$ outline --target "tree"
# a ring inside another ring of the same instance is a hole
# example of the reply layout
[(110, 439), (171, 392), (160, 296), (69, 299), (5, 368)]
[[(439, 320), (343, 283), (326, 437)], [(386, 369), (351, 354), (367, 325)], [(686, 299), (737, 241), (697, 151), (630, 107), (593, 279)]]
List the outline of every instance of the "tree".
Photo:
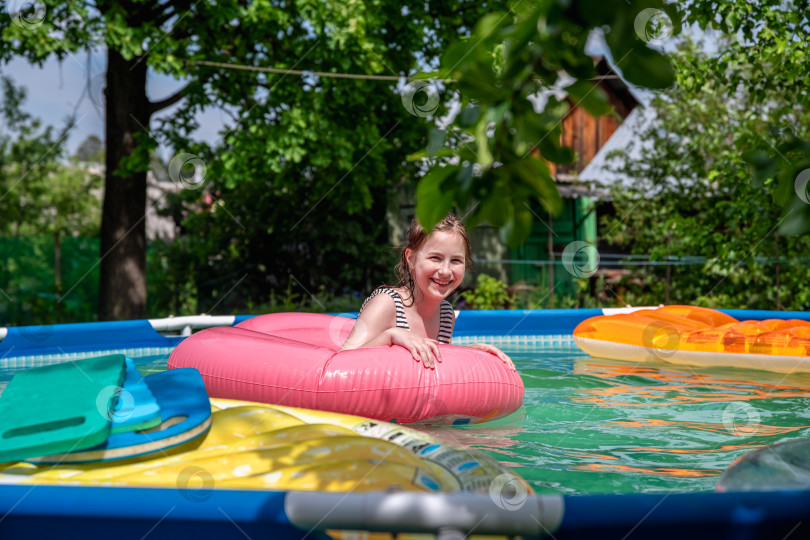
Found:
[[(575, 160), (571, 149), (560, 145), (561, 123), (570, 105), (551, 97), (542, 112), (536, 113), (529, 97), (556, 84), (562, 71), (575, 80), (565, 88), (571, 98), (594, 116), (611, 112), (605, 93), (596, 85), (594, 60), (585, 54), (585, 44), (591, 31), (603, 29), (616, 66), (626, 81), (652, 89), (666, 88), (674, 82), (674, 71), (668, 59), (649, 45), (656, 37), (679, 31), (680, 17), (672, 3), (638, 0), (616, 8), (608, 3), (589, 0), (566, 2), (525, 2), (513, 4), (513, 11), (488, 14), (479, 21), (472, 36), (451, 46), (442, 57), (441, 68), (436, 75), (459, 95), (461, 109), (447, 131), (432, 130), (427, 150), (412, 157), (432, 159), (432, 168), (419, 183), (417, 211), (421, 221), (430, 229), (453, 205), (467, 210), (469, 224), (485, 221), (500, 228), (503, 241), (514, 247), (528, 236), (534, 217), (527, 201), (538, 200), (548, 212), (559, 211), (559, 196), (546, 162), (567, 164)], [(443, 147), (446, 138), (458, 143)]]
[(29, 235), (31, 227), (38, 229), (41, 225), (48, 195), (48, 180), (59, 168), (59, 160), (64, 154), (64, 141), (72, 126), (72, 120), (68, 119), (64, 127), (58, 132), (51, 126), (43, 126), (41, 120), (25, 112), (23, 108), (26, 97), (25, 89), (16, 87), (8, 77), (1, 77), (3, 103), (0, 107), (0, 115), (4, 129), (0, 136), (0, 179), (2, 183), (0, 194), (0, 213), (3, 217), (0, 227), (0, 233), (9, 236)]
[[(41, 322), (64, 322), (63, 316), (73, 321), (71, 314), (87, 315), (86, 302), (87, 285), (79, 276), (87, 275), (87, 267), (65, 273), (76, 278), (69, 284), (71, 295), (64, 296), (62, 245), (64, 238), (71, 238), (71, 246), (81, 242), (78, 237), (96, 237), (99, 231), (101, 177), (78, 164), (67, 161), (64, 146), (73, 121), (69, 118), (60, 132), (49, 126), (43, 126), (41, 121), (24, 111), (25, 90), (14, 86), (5, 76), (2, 80), (3, 98), (0, 114), (5, 133), (0, 134), (0, 201), (0, 239), (4, 245), (0, 269), (4, 276), (0, 307), (7, 321), (19, 324)], [(74, 257), (67, 262), (70, 267), (78, 258)], [(75, 294), (76, 286), (84, 294)], [(44, 303), (43, 298), (53, 299)]]
[[(445, 46), (447, 36), (465, 37), (478, 19), (469, 41), (447, 48), (440, 73), (461, 96), (462, 112), (454, 120), (461, 161), (427, 175), (418, 189), (420, 218), (429, 226), (452, 206), (473, 207), (472, 222), (486, 220), (503, 228), (505, 238), (513, 244), (525, 237), (532, 214), (524, 204), (526, 197), (537, 197), (553, 210), (557, 193), (541, 158), (564, 163), (573, 157), (558, 141), (562, 104), (553, 101), (542, 114), (535, 114), (526, 96), (555, 81), (561, 69), (580, 80), (567, 90), (593, 113), (608, 113), (604, 97), (588, 80), (594, 76), (593, 62), (583, 52), (585, 38), (592, 28), (608, 28), (607, 40), (627, 79), (658, 88), (670, 84), (673, 74), (665, 58), (649, 47), (635, 26), (641, 16), (642, 27), (653, 18), (645, 9), (661, 15), (672, 8), (653, 1), (639, 0), (618, 11), (591, 0), (562, 4), (517, 2), (509, 12), (504, 4), (462, 1), (452, 5), (415, 2), (402, 5), (326, 2), (173, 1), (101, 0), (94, 2), (43, 0), (1, 22), (3, 47), (0, 60), (23, 56), (38, 64), (51, 55), (61, 59), (81, 49), (106, 47), (106, 178), (101, 234), (100, 319), (142, 317), (146, 301), (144, 225), (146, 176), (150, 155), (159, 142), (173, 146), (178, 153), (193, 156), (187, 163), (222, 165), (218, 172), (239, 173), (223, 180), (230, 190), (237, 185), (235, 178), (252, 175), (251, 165), (269, 163), (275, 193), (303, 178), (311, 199), (299, 208), (321, 208), (321, 202), (344, 192), (346, 211), (353, 216), (370, 209), (379, 193), (378, 174), (416, 170), (372, 167), (367, 158), (383, 151), (411, 151), (397, 136), (399, 124), (383, 124), (391, 115), (367, 111), (373, 127), (358, 130), (357, 117), (337, 115), (351, 130), (326, 122), (295, 106), (299, 88), (321, 95), (319, 114), (342, 107), (347, 95), (371, 98), (382, 92), (377, 84), (359, 83), (348, 94), (335, 82), (322, 76), (264, 75), (228, 69), (222, 64), (251, 68), (302, 68), (330, 72), (408, 75), (416, 64), (415, 53), (422, 53), (425, 65)], [(188, 134), (194, 129), (193, 112), (214, 103), (234, 113), (234, 130), (224, 138), (228, 154), (199, 156), (206, 147), (189, 143)], [(148, 68), (188, 82), (179, 92), (160, 101), (151, 101), (144, 90)], [(433, 119), (443, 110), (416, 98), (426, 87), (411, 84), (409, 126), (422, 117)], [(334, 145), (330, 162), (322, 154), (309, 159), (306, 152), (326, 139)], [(180, 110), (157, 125), (151, 123), (156, 112), (181, 102)], [(443, 136), (429, 135), (428, 157), (438, 158)], [(312, 213), (305, 210), (294, 225), (302, 227)], [(286, 242), (286, 253), (294, 254), (298, 244)], [(365, 178), (357, 174), (360, 164), (369, 171)], [(522, 159), (536, 150), (539, 158)]]
[[(192, 156), (177, 167), (176, 183), (191, 188), (180, 171), (196, 167), (231, 176), (221, 179), (228, 190), (235, 190), (243, 177), (269, 182), (267, 193), (280, 193), (302, 180), (301, 200), (284, 201), (287, 209), (300, 209), (295, 229), (306, 231), (316, 216), (307, 210), (325, 208), (321, 201), (344, 195), (342, 215), (355, 215), (370, 210), (379, 225), (383, 185), (399, 179), (409, 170), (398, 156), (395, 170), (376, 159), (380, 152), (389, 152), (386, 163), (393, 163), (393, 154), (401, 151), (404, 129), (398, 122), (412, 126), (423, 118), (404, 113), (398, 97), (388, 93), (388, 83), (334, 80), (318, 76), (256, 74), (231, 68), (307, 69), (335, 73), (409, 75), (421, 52), (427, 63), (445, 43), (446, 35), (459, 36), (488, 9), (504, 7), (498, 2), (486, 4), (465, 1), (439, 7), (422, 1), (403, 4), (288, 1), (184, 1), (98, 0), (94, 2), (44, 0), (26, 4), (32, 9), (1, 19), (2, 62), (20, 55), (38, 64), (53, 54), (60, 60), (82, 49), (106, 48), (105, 130), (106, 162), (105, 194), (101, 231), (100, 319), (142, 317), (146, 303), (144, 226), (146, 175), (151, 153), (159, 143), (172, 146), (179, 156)], [(191, 143), (189, 135), (194, 129), (194, 112), (215, 104), (233, 113), (233, 125), (216, 157), (205, 145)], [(173, 76), (188, 83), (175, 94), (159, 101), (148, 98), (145, 87), (148, 70)], [(288, 255), (285, 260), (298, 264), (302, 242), (283, 239), (290, 229), (272, 229), (272, 222), (263, 229)], [(155, 113), (180, 102), (182, 106), (172, 117), (153, 122)], [(377, 104), (358, 117), (356, 105), (364, 99)], [(297, 106), (303, 90), (317, 112)], [(340, 230), (339, 214), (332, 214), (328, 226)]]
[[(738, 148), (758, 133), (764, 133), (790, 104), (776, 87), (767, 90), (773, 116), (751, 115), (747, 95), (737, 91), (736, 82), (717, 75), (715, 60), (687, 41), (674, 56), (679, 83), (652, 102), (655, 119), (614, 162), (618, 170), (633, 181), (614, 188), (615, 215), (602, 219), (608, 240), (636, 254), (648, 256), (660, 265), (633, 271), (633, 281), (646, 284), (624, 302), (654, 304), (666, 301), (721, 307), (741, 307), (753, 309), (805, 309), (810, 296), (801, 270), (810, 238), (779, 234), (782, 208), (773, 201), (774, 182), (760, 187), (752, 183), (749, 167)], [(796, 110), (795, 137), (808, 137), (809, 112)]]
[(78, 161), (85, 162), (104, 163), (104, 145), (102, 140), (96, 135), (89, 135), (80, 145), (75, 156)]
[(181, 99), (181, 93), (159, 102), (152, 102), (147, 98), (145, 86), (149, 56), (160, 63), (161, 51), (151, 55), (147, 52), (165, 32), (165, 25), (180, 18), (176, 10), (183, 7), (172, 3), (150, 4), (133, 1), (100, 1), (93, 4), (77, 1), (61, 2), (49, 1), (24, 4), (25, 11), (10, 12), (8, 17), (1, 18), (0, 31), (5, 45), (0, 53), (0, 60), (6, 61), (18, 55), (40, 64), (52, 54), (61, 59), (81, 49), (107, 46), (106, 105), (105, 115), (107, 152), (105, 186), (101, 230), (100, 319), (143, 317), (145, 304), (145, 252), (146, 168), (142, 165), (150, 150), (143, 130), (148, 128), (152, 114)]
[[(224, 103), (255, 96), (245, 104), (234, 129), (228, 131), (221, 144), (211, 148), (201, 144), (189, 148), (188, 162), (195, 161), (191, 154), (204, 158), (205, 183), (194, 183), (194, 166), (187, 173), (187, 188), (170, 197), (171, 211), (183, 234), (173, 243), (156, 245), (153, 264), (163, 280), (160, 287), (149, 291), (154, 311), (175, 311), (186, 305), (202, 311), (226, 311), (271, 303), (280, 296), (301, 295), (317, 307), (331, 295), (366, 291), (390, 275), (395, 262), (385, 219), (393, 187), (412, 187), (420, 173), (419, 164), (406, 161), (405, 156), (425, 146), (424, 125), (443, 113), (443, 105), (436, 103), (428, 113), (408, 111), (396, 89), (398, 81), (350, 79), (311, 75), (304, 77), (210, 68)], [(464, 2), (444, 4), (444, 11), (423, 3), (407, 3), (407, 16), (385, 4), (334, 6), (313, 19), (302, 42), (288, 45), (302, 55), (312, 48), (306, 64), (319, 72), (401, 74), (413, 72), (418, 52), (425, 66), (438, 57), (448, 42), (465, 33), (490, 5)], [(172, 127), (185, 129), (203, 101), (185, 100)], [(166, 130), (172, 140), (182, 140), (187, 135)], [(179, 172), (178, 162), (168, 170)]]
[[(292, 118), (289, 85), (275, 86), (284, 76), (258, 76), (205, 65), (199, 61), (229, 63), (241, 66), (323, 69), (329, 71), (385, 72), (387, 63), (397, 59), (395, 76), (407, 74), (417, 47), (432, 48), (436, 27), (451, 28), (447, 21), (464, 20), (465, 10), (477, 17), (486, 6), (460, 4), (446, 15), (423, 3), (412, 3), (408, 17), (388, 5), (298, 1), (253, 2), (232, 0), (224, 2), (180, 0), (153, 2), (132, 0), (63, 1), (45, 0), (25, 4), (29, 9), (0, 19), (3, 46), (0, 57), (3, 62), (20, 55), (37, 64), (54, 54), (60, 60), (82, 49), (106, 48), (105, 131), (106, 156), (105, 193), (101, 230), (100, 319), (143, 317), (146, 303), (145, 248), (146, 173), (150, 154), (160, 141), (174, 144), (177, 152), (193, 146), (180, 134), (193, 130), (191, 111), (214, 104), (233, 111), (236, 132), (253, 127), (244, 123), (261, 114), (268, 125), (283, 122), (297, 130), (284, 135), (293, 138), (290, 145), (284, 137), (268, 141), (267, 153), (298, 164), (302, 158), (301, 134), (313, 140), (328, 133), (306, 125), (307, 118)], [(344, 172), (372, 146), (358, 146), (377, 135), (377, 125), (367, 135), (334, 142), (344, 155), (334, 163), (315, 163), (320, 167), (336, 166)], [(161, 100), (151, 100), (145, 92), (148, 69), (171, 75), (188, 83), (175, 94)], [(345, 183), (356, 187), (356, 199), (347, 203), (354, 212), (369, 206), (370, 192), (362, 180)], [(158, 126), (152, 126), (154, 114), (185, 99), (183, 110)], [(296, 83), (319, 93), (322, 85), (309, 80), (290, 77)], [(248, 114), (265, 93), (272, 105)], [(412, 21), (423, 21), (427, 26), (417, 30)], [(380, 91), (378, 86), (368, 85), (364, 92)], [(329, 87), (322, 97), (329, 98)]]
[(759, 129), (736, 138), (737, 148), (751, 168), (753, 187), (767, 190), (782, 211), (779, 221), (779, 231), (786, 235), (798, 235), (810, 231), (810, 206), (807, 187), (810, 180), (810, 140), (807, 133), (802, 133), (801, 115), (810, 108), (810, 73), (807, 69), (807, 59), (810, 52), (810, 2), (798, 0), (738, 0), (720, 3), (704, 0), (696, 0), (685, 5), (685, 21), (699, 25), (703, 29), (713, 29), (727, 36), (724, 45), (711, 60), (710, 69), (700, 77), (684, 80), (699, 87), (708, 79), (724, 78), (734, 92), (744, 96), (747, 111), (751, 118), (760, 117)]
[[(650, 130), (637, 136), (644, 149), (639, 159), (631, 160), (621, 169), (639, 183), (616, 193), (617, 219), (606, 219), (605, 226), (612, 241), (672, 266), (660, 267), (640, 272), (647, 286), (636, 302), (653, 303), (664, 301), (664, 283), (670, 282), (670, 301), (725, 307), (807, 309), (810, 291), (803, 279), (810, 223), (807, 185), (810, 180), (810, 141), (806, 59), (808, 52), (808, 2), (752, 1), (713, 2), (700, 0), (682, 4), (684, 23), (716, 32), (707, 53), (687, 41), (675, 56), (677, 79), (674, 89), (663, 93), (653, 104), (658, 121)], [(669, 257), (699, 256), (692, 266), (679, 266), (680, 260), (665, 260)]]

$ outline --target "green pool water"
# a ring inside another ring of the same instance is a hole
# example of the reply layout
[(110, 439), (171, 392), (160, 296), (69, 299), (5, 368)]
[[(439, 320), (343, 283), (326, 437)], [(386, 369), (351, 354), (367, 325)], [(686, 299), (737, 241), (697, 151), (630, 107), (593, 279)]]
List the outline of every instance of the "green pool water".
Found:
[(556, 345), (502, 345), (502, 349), (514, 359), (526, 389), (523, 409), (509, 417), (490, 424), (457, 428), (427, 428), (435, 435), (481, 450), (512, 468), (540, 493), (584, 494), (589, 493), (650, 493), (712, 491), (722, 471), (740, 455), (759, 447), (786, 440), (807, 437), (810, 432), (810, 374), (783, 375), (760, 371), (736, 369), (697, 369), (664, 364), (637, 364), (590, 358), (572, 343)]
[[(806, 437), (810, 432), (810, 374), (783, 375), (751, 370), (705, 370), (662, 364), (633, 364), (591, 358), (581, 352), (568, 338), (553, 343), (525, 344), (496, 343), (514, 359), (526, 387), (524, 407), (515, 414), (494, 422), (469, 426), (412, 426), (451, 442), (478, 449), (506, 465), (528, 481), (538, 493), (586, 494), (591, 493), (650, 493), (712, 491), (720, 474), (732, 461), (749, 450), (781, 441)], [(168, 354), (130, 354), (143, 374), (164, 370)], [(6, 386), (14, 371), (0, 371), (0, 392)]]

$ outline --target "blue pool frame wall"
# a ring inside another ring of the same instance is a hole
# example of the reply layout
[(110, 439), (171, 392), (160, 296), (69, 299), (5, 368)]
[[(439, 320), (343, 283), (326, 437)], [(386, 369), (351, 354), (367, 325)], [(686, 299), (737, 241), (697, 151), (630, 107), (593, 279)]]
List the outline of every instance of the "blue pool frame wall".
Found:
[[(721, 493), (588, 495), (574, 496), (551, 495), (529, 496), (519, 513), (498, 508), (487, 494), (440, 495), (444, 514), (438, 517), (413, 512), (436, 504), (435, 494), (409, 494), (400, 508), (379, 521), (375, 515), (347, 514), (358, 530), (401, 532), (485, 533), (527, 537), (548, 536), (558, 540), (594, 538), (666, 539), (733, 539), (810, 538), (810, 485), (806, 491)], [(213, 489), (200, 496), (191, 496), (181, 489), (42, 485), (4, 485), (0, 487), (0, 538), (30, 537), (143, 539), (212, 538), (323, 538), (325, 529), (346, 526), (347, 512), (333, 510), (349, 503), (362, 494), (339, 494), (330, 511), (312, 523), (299, 517), (303, 511), (313, 513), (312, 493)], [(153, 320), (0, 328), (0, 369), (22, 369), (78, 355), (133, 349), (168, 351), (185, 338), (181, 335), (163, 335), (154, 328), (169, 329)], [(460, 311), (453, 336), (511, 335), (569, 335), (582, 320), (605, 313), (599, 309), (566, 310)], [(721, 310), (741, 320), (762, 320), (770, 318), (810, 320), (810, 312)], [(218, 323), (236, 324), (250, 316), (216, 318)], [(384, 501), (398, 494), (374, 494), (375, 500)], [(367, 508), (364, 501), (353, 508)]]
[[(184, 327), (183, 316), (175, 319), (142, 320), (0, 328), (0, 369), (14, 368), (7, 361), (12, 358), (29, 358), (41, 355), (60, 355), (83, 354), (88, 352), (142, 348), (159, 350), (172, 349), (186, 337), (181, 335), (163, 335), (155, 329), (167, 321), (178, 321), (172, 328)], [(570, 335), (578, 324), (588, 318), (612, 312), (616, 310), (590, 309), (561, 309), (557, 310), (467, 310), (458, 312), (453, 337), (489, 335), (501, 336), (534, 335)], [(755, 311), (728, 309), (722, 311), (740, 320), (764, 320), (769, 318), (810, 320), (810, 312), (782, 311)], [(256, 315), (241, 315), (228, 317), (188, 317), (194, 320), (194, 324), (204, 326), (205, 319), (211, 319), (210, 325), (236, 324)], [(356, 313), (344, 313), (343, 316), (356, 316)], [(19, 367), (34, 367), (36, 363)]]

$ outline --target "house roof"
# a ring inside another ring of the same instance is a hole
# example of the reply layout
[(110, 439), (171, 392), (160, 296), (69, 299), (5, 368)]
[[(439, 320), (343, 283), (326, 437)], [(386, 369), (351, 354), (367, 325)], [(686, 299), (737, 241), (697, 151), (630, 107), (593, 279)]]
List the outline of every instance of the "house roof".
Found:
[[(578, 174), (558, 173), (555, 178), (561, 197), (572, 198), (586, 196), (605, 200), (610, 198), (609, 187), (618, 183), (626, 185), (633, 184), (635, 180), (612, 170), (618, 167), (625, 158), (617, 158), (610, 155), (619, 150), (628, 149), (627, 157), (639, 158), (647, 145), (638, 139), (638, 134), (648, 129), (655, 121), (654, 111), (648, 106), (655, 95), (648, 90), (639, 88), (621, 78), (621, 70), (615, 67), (611, 52), (601, 31), (593, 30), (589, 36), (585, 49), (586, 53), (594, 58), (597, 73), (604, 78), (598, 84), (611, 94), (626, 116), (611, 136), (599, 149), (591, 160)], [(573, 79), (562, 73), (557, 84), (536, 97), (535, 109), (542, 109), (550, 95), (556, 95), (559, 100), (566, 97), (565, 87), (572, 83)]]
[[(650, 142), (639, 140), (639, 133), (645, 132), (655, 124), (657, 117), (653, 108), (640, 106), (635, 108), (619, 126), (610, 138), (583, 170), (577, 176), (578, 181), (593, 186), (602, 196), (596, 198), (609, 198), (607, 188), (619, 184), (626, 186), (630, 186), (637, 183), (635, 179), (613, 170), (621, 165), (625, 159), (635, 160), (641, 158), (645, 150), (650, 148)], [(619, 158), (611, 154), (620, 150), (626, 150), (625, 154)]]
[[(609, 188), (615, 185), (631, 186), (639, 183), (639, 179), (614, 171), (626, 160), (640, 160), (645, 153), (652, 149), (652, 142), (640, 139), (640, 135), (655, 127), (658, 122), (656, 111), (651, 105), (656, 92), (638, 87), (622, 79), (621, 81), (638, 101), (639, 106), (635, 107), (619, 126), (608, 141), (600, 149), (593, 158), (577, 176), (579, 182), (592, 186), (595, 193), (602, 194), (596, 198), (610, 199)], [(585, 52), (591, 55), (603, 55), (615, 72), (621, 75), (621, 70), (615, 67), (611, 53), (600, 31), (593, 31), (589, 37)], [(620, 150), (625, 150), (624, 155), (618, 156), (614, 155)]]

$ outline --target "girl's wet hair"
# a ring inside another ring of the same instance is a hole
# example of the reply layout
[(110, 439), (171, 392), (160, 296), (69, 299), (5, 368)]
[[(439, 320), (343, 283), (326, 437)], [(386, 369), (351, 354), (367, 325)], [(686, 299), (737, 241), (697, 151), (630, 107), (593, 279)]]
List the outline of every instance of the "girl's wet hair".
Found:
[[(395, 268), (400, 287), (409, 290), (409, 299), (413, 302), (415, 285), (407, 262), (406, 253), (407, 248), (416, 251), (422, 247), (429, 236), (415, 217), (411, 223), (408, 233), (407, 242), (401, 251), (400, 261)], [(472, 271), (474, 264), (472, 258), (470, 239), (466, 228), (460, 219), (451, 213), (447, 215), (444, 219), (435, 225), (432, 232), (456, 233), (460, 235), (464, 242), (465, 248), (465, 269)]]

